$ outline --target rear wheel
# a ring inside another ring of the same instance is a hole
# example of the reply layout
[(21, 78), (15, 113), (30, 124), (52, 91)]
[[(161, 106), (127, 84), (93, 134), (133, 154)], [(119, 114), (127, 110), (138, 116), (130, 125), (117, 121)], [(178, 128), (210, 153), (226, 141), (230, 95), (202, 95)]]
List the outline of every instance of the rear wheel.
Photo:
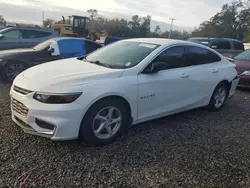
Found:
[(212, 97), (208, 106), (207, 107), (209, 111), (219, 111), (224, 105), (224, 104), (226, 101), (228, 97), (228, 91), (229, 93), (227, 85), (223, 82), (219, 83), (221, 84), (218, 84), (213, 93)]
[(25, 64), (20, 62), (10, 62), (5, 65), (4, 64), (3, 71), (3, 77), (5, 81), (9, 82), (13, 82), (13, 81), (17, 75), (24, 71), (27, 68)]
[(114, 141), (125, 129), (128, 124), (128, 111), (124, 105), (123, 101), (115, 99), (106, 99), (98, 102), (93, 105), (89, 110), (85, 116), (82, 122), (79, 134), (80, 138), (84, 138), (88, 143), (96, 145), (101, 145), (108, 144)]

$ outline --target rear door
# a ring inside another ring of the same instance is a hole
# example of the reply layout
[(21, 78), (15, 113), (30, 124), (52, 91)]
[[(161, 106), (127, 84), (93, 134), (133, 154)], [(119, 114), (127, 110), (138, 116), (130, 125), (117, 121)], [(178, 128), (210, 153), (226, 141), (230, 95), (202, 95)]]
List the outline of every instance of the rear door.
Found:
[(46, 32), (37, 30), (29, 29), (23, 29), (21, 30), (22, 36), (21, 42), (25, 47), (29, 48), (34, 46), (50, 38), (51, 34), (51, 32)]
[(27, 48), (30, 48), (38, 44), (39, 43), (41, 43), (36, 39), (39, 37), (39, 33), (34, 30), (26, 29), (21, 29), (22, 38), (21, 41), (22, 45)]
[(188, 67), (189, 73), (189, 77), (190, 83), (192, 90), (187, 90), (189, 96), (193, 96), (190, 99), (191, 104), (195, 106), (201, 106), (205, 105), (209, 102), (211, 95), (213, 92), (217, 84), (219, 83), (220, 79), (220, 74), (221, 68), (223, 68), (221, 63), (221, 59), (218, 55), (211, 51), (206, 49), (194, 46), (186, 46), (186, 51), (187, 59), (190, 65), (189, 69)]
[(230, 40), (219, 39), (217, 40), (212, 41), (211, 46), (212, 49), (214, 49), (220, 53), (224, 56), (231, 58), (234, 56), (233, 53), (233, 45), (228, 41)]

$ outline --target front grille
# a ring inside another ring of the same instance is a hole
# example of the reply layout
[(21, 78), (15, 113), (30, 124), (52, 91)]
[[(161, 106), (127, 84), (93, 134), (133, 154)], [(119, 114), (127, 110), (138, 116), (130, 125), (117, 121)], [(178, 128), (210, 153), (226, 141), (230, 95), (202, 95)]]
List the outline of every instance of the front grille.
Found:
[(12, 110), (21, 115), (25, 117), (26, 117), (28, 113), (28, 109), (25, 105), (13, 98), (11, 98), (11, 104)]
[(13, 90), (18, 93), (19, 93), (23, 95), (27, 95), (33, 92), (31, 91), (23, 88), (17, 87), (19, 86), (14, 86)]

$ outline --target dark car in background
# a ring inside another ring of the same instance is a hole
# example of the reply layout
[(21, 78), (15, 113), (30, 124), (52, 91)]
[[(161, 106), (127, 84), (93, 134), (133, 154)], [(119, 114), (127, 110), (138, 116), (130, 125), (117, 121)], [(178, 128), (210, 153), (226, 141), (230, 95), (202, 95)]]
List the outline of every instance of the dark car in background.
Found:
[(198, 37), (194, 37), (187, 40), (189, 41), (201, 44), (209, 47), (217, 51), (223, 55), (230, 58), (233, 58), (245, 50), (243, 42), (238, 40), (226, 38), (216, 38)]
[(46, 29), (31, 27), (11, 27), (4, 29), (0, 30), (0, 50), (14, 49), (19, 48), (27, 48), (32, 47), (38, 44), (51, 38), (58, 37), (59, 35), (58, 33), (50, 30)]
[(44, 42), (39, 44), (32, 48), (7, 50), (0, 51), (0, 74), (4, 79), (6, 81), (12, 82), (17, 75), (26, 69), (32, 66), (46, 62), (62, 59), (76, 57), (83, 56), (92, 52), (102, 47), (101, 45), (89, 40), (81, 38), (73, 38), (62, 37), (58, 38), (50, 39)]
[(239, 87), (250, 88), (250, 49), (243, 52), (234, 58), (234, 62), (236, 65), (236, 70), (237, 70), (239, 75), (241, 75), (240, 78), (239, 84), (238, 85)]

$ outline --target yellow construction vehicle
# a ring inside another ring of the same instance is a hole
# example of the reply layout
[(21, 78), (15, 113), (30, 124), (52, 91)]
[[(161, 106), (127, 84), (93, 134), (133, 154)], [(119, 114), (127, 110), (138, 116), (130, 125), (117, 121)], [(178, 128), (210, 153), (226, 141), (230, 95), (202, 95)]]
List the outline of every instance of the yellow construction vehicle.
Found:
[(50, 27), (51, 30), (56, 31), (61, 35), (59, 36), (72, 37), (79, 37), (79, 35), (75, 33), (73, 33), (73, 30), (72, 25), (68, 24), (52, 24)]

